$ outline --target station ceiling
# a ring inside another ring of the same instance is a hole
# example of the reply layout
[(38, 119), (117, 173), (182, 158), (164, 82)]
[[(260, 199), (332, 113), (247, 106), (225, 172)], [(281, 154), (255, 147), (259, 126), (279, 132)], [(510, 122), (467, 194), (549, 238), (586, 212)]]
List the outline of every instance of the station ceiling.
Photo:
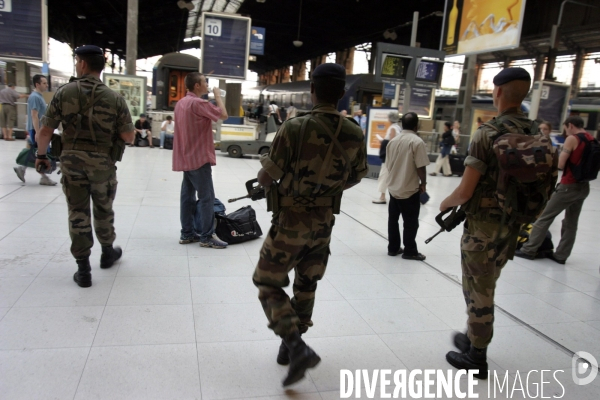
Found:
[[(192, 21), (198, 10), (207, 10), (232, 12), (251, 17), (253, 26), (266, 27), (265, 56), (257, 56), (257, 61), (250, 63), (250, 69), (262, 73), (367, 42), (383, 42), (410, 45), (412, 13), (419, 10), (421, 20), (418, 26), (417, 41), (424, 47), (438, 49), (439, 45), (443, 18), (437, 15), (444, 10), (445, 0), (209, 0), (193, 0), (194, 9), (190, 11), (184, 6), (187, 0), (139, 0), (138, 33), (138, 58), (145, 58), (198, 46), (195, 42), (183, 42), (185, 37), (190, 35)], [(126, 50), (127, 0), (48, 0), (49, 28), (50, 37), (76, 47), (83, 44), (95, 44), (124, 55)], [(521, 48), (479, 57), (486, 61), (500, 60), (504, 57), (528, 58), (547, 51), (551, 28), (558, 18), (561, 0), (527, 0)], [(600, 10), (567, 3), (562, 20), (561, 53), (573, 53), (578, 47), (589, 51), (600, 51)], [(598, 0), (578, 0), (589, 5), (598, 5)], [(304, 44), (296, 48), (292, 42), (298, 38)], [(390, 29), (396, 34), (389, 38)]]

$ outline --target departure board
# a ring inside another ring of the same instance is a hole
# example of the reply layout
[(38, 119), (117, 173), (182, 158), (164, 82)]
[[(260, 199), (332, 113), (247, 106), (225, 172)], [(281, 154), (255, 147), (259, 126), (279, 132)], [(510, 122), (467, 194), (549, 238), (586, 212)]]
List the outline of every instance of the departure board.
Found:
[(421, 60), (417, 66), (415, 77), (415, 81), (426, 82), (436, 84), (438, 84), (440, 79), (443, 66), (443, 62), (428, 60)]
[(383, 80), (396, 81), (400, 81), (405, 80), (408, 71), (408, 67), (412, 59), (413, 58), (409, 57), (391, 54), (382, 54), (381, 71), (381, 77)]

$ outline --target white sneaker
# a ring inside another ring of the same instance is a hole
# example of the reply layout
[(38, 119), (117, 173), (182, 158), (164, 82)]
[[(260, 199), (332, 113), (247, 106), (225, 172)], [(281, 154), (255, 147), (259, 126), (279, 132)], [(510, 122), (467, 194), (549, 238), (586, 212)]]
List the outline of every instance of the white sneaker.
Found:
[(48, 176), (44, 175), (43, 175), (39, 183), (40, 185), (53, 186), (57, 184), (58, 183), (54, 181), (49, 178)]
[(13, 168), (18, 178), (23, 182), (25, 182), (25, 177), (26, 167), (24, 166), (19, 166)]

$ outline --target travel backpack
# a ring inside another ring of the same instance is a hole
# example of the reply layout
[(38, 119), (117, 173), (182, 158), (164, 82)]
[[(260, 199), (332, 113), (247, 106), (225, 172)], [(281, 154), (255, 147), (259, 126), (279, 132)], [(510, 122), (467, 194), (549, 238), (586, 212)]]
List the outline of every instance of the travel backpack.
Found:
[(575, 180), (578, 182), (588, 182), (597, 178), (600, 168), (600, 143), (595, 139), (589, 140), (584, 133), (578, 133), (577, 136), (581, 142), (585, 143), (580, 163), (576, 166), (570, 162), (566, 164), (571, 171)]
[[(483, 125), (493, 128), (499, 133), (494, 137), (493, 149), (498, 165), (498, 176), (494, 196), (499, 208), (503, 211), (503, 222), (525, 224), (532, 223), (537, 219), (544, 209), (556, 182), (555, 169), (557, 161), (555, 151), (549, 138), (538, 132), (537, 123), (533, 122), (531, 127), (523, 127), (521, 122), (505, 116), (501, 121), (497, 118)], [(504, 123), (514, 126), (520, 133), (512, 133), (505, 127)]]

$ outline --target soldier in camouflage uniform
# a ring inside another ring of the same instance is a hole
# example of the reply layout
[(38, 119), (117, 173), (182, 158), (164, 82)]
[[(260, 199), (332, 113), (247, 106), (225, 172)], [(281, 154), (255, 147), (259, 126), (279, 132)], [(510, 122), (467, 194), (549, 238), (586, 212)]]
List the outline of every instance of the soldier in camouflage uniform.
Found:
[(69, 230), (72, 243), (71, 251), (78, 265), (78, 271), (74, 276), (75, 282), (81, 287), (88, 287), (92, 285), (89, 258), (93, 244), (90, 207), (90, 196), (93, 202), (94, 230), (102, 248), (100, 268), (109, 268), (121, 257), (122, 249), (112, 247), (115, 237), (113, 204), (117, 187), (115, 160), (121, 157), (113, 155), (120, 140), (129, 141), (133, 140), (134, 131), (129, 110), (123, 98), (103, 84), (99, 78), (105, 63), (103, 52), (99, 47), (87, 45), (76, 49), (76, 70), (79, 78), (74, 78), (56, 92), (41, 122), (42, 128), (38, 140), (38, 149), (36, 168), (49, 167), (49, 162), (45, 153), (54, 130), (61, 122), (63, 126), (62, 145), (63, 150), (60, 159), (63, 190), (66, 196), (69, 210)]
[[(465, 161), (465, 171), (461, 183), (454, 192), (441, 203), (440, 211), (464, 204), (467, 215), (464, 232), (461, 241), (461, 256), (463, 291), (467, 307), (467, 334), (455, 333), (454, 343), (460, 352), (451, 351), (446, 356), (447, 362), (459, 369), (476, 369), (480, 371), (474, 376), (485, 380), (488, 374), (486, 351), (493, 334), (494, 310), (494, 297), (496, 282), (508, 260), (513, 259), (520, 227), (518, 223), (503, 223), (503, 212), (493, 200), (499, 173), (499, 167), (493, 148), (494, 138), (498, 136), (498, 131), (487, 125), (482, 125), (473, 136), (468, 157)], [(527, 71), (521, 68), (506, 68), (494, 78), (493, 102), (499, 113), (495, 120), (502, 124), (510, 133), (537, 132), (533, 122), (525, 117), (521, 110), (521, 103), (529, 91), (531, 79)], [(554, 184), (557, 176), (556, 155), (552, 153), (553, 167), (550, 173)]]
[[(274, 210), (271, 228), (260, 252), (260, 258), (252, 279), (259, 290), (259, 298), (269, 322), (269, 328), (283, 338), (277, 360), (282, 365), (290, 364), (288, 375), (282, 384), (287, 386), (303, 378), (306, 370), (315, 366), (321, 359), (299, 337), (313, 325), (311, 318), (314, 305), (317, 283), (324, 275), (330, 251), (329, 247), (335, 213), (339, 212), (339, 204), (343, 190), (357, 184), (367, 173), (366, 154), (362, 130), (352, 119), (343, 117), (336, 111), (336, 104), (344, 93), (345, 69), (339, 64), (322, 64), (312, 73), (311, 92), (314, 108), (309, 112), (287, 120), (279, 129), (269, 153), (260, 160), (263, 167), (259, 172), (258, 179), (263, 186), (271, 186), (270, 190), (276, 190), (279, 201), (279, 210)], [(294, 296), (291, 301), (283, 288), (289, 285), (288, 272), (293, 269), (295, 273), (293, 288)]]

